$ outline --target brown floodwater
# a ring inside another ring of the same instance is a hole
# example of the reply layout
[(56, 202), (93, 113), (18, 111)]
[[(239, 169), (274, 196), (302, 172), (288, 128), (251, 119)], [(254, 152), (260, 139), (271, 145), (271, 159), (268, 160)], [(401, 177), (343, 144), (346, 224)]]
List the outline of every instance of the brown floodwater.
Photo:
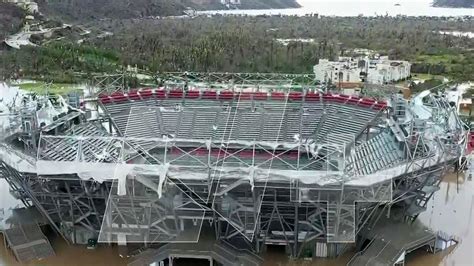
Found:
[[(433, 230), (439, 230), (450, 235), (454, 235), (461, 240), (459, 244), (444, 251), (434, 254), (427, 253), (423, 251), (414, 252), (408, 256), (406, 265), (413, 266), (441, 265), (454, 266), (469, 266), (474, 265), (474, 226), (472, 222), (474, 218), (474, 181), (468, 180), (461, 174), (456, 182), (457, 174), (450, 174), (445, 177), (440, 190), (433, 197), (429, 203), (427, 211), (420, 215), (419, 220)], [(30, 262), (27, 266), (57, 266), (110, 265), (122, 266), (127, 264), (127, 259), (120, 257), (117, 247), (102, 246), (94, 250), (88, 250), (83, 246), (70, 246), (60, 239), (53, 239), (52, 244), (57, 256), (38, 261)], [(290, 261), (281, 249), (273, 247), (264, 255), (264, 266), (286, 266), (305, 265), (332, 266), (345, 265), (354, 253), (349, 252), (337, 259), (326, 259)], [(0, 241), (0, 266), (7, 266), (20, 265), (9, 250), (5, 248), (3, 241)]]

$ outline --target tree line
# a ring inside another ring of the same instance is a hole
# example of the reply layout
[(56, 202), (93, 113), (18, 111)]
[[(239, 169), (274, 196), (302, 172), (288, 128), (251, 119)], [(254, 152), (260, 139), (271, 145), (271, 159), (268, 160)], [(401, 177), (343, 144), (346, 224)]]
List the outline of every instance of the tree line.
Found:
[(472, 0), (434, 0), (433, 5), (436, 6), (455, 7), (459, 7), (470, 8), (474, 7), (474, 1)]
[[(116, 19), (125, 19), (140, 18), (152, 16), (174, 16), (183, 15), (185, 10), (189, 8), (199, 10), (206, 10), (225, 9), (228, 7), (222, 4), (220, 0), (119, 0), (37, 0), (41, 11), (51, 17), (61, 19), (70, 22), (89, 22), (94, 20), (107, 18)], [(241, 4), (237, 8), (248, 9), (294, 8), (300, 6), (296, 0), (241, 0)]]
[[(473, 80), (474, 58), (474, 40), (467, 37), (458, 37), (447, 34), (440, 34), (439, 31), (465, 31), (474, 28), (474, 18), (451, 19), (445, 18), (413, 17), (319, 17), (315, 16), (297, 17), (264, 16), (248, 17), (216, 16), (211, 18), (203, 17), (188, 19), (103, 20), (95, 23), (103, 30), (112, 31), (115, 35), (100, 39), (93, 39), (82, 44), (60, 41), (36, 48), (13, 52), (3, 59), (4, 63), (14, 66), (8, 70), (21, 71), (22, 75), (44, 76), (52, 73), (97, 72), (105, 72), (117, 70), (129, 65), (152, 71), (194, 71), (312, 73), (312, 67), (322, 58), (334, 59), (342, 55), (350, 55), (353, 48), (363, 48), (375, 50), (394, 59), (414, 61), (413, 72), (447, 75), (458, 80)], [(305, 41), (291, 41), (283, 43), (279, 39), (304, 39)]]

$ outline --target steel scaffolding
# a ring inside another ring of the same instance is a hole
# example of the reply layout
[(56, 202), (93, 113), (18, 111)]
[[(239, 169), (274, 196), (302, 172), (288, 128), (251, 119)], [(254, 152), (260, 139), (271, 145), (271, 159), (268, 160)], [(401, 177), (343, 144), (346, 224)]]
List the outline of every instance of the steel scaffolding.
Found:
[[(154, 89), (124, 90), (116, 86), (104, 86), (97, 98), (102, 114), (100, 121), (71, 122), (76, 116), (70, 114), (55, 122), (56, 132), (36, 130), (36, 159), (19, 151), (24, 161), (7, 160), (15, 154), (6, 145), (0, 146), (1, 174), (25, 205), (34, 205), (48, 219), (55, 230), (69, 242), (83, 243), (90, 238), (97, 238), (99, 242), (125, 244), (198, 243), (204, 225), (211, 225), (216, 238), (259, 253), (269, 244), (286, 245), (292, 258), (301, 256), (319, 244), (336, 247), (333, 255), (341, 252), (343, 247), (361, 238), (362, 229), (377, 222), (377, 212), (380, 208), (401, 210), (406, 220), (414, 220), (426, 207), (427, 202), (436, 191), (446, 169), (464, 154), (466, 132), (455, 111), (444, 98), (434, 94), (426, 94), (409, 102), (395, 96), (387, 102), (342, 95), (316, 92), (314, 80), (309, 75), (198, 73), (167, 73), (156, 75), (163, 87)], [(234, 90), (237, 84), (243, 84), (255, 90)], [(106, 123), (115, 130), (107, 130)], [(261, 90), (269, 85), (272, 90)]]

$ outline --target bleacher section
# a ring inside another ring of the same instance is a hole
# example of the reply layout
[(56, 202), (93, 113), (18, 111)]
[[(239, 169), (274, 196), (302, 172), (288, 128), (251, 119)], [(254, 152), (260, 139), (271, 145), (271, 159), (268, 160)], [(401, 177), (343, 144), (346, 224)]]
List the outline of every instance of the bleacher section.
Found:
[(338, 144), (349, 143), (366, 128), (367, 123), (375, 119), (382, 109), (386, 107), (386, 103), (372, 100), (340, 95), (292, 92), (288, 93), (275, 92), (271, 93), (257, 92), (253, 93), (247, 92), (236, 93), (229, 91), (187, 91), (175, 90), (167, 91), (160, 89), (144, 89), (131, 91), (127, 94), (117, 93), (110, 95), (100, 95), (99, 100), (121, 135), (129, 137), (156, 137), (160, 138), (165, 136), (194, 139), (204, 139), (295, 142), (297, 138), (304, 139), (312, 139), (321, 143), (325, 142)]
[(380, 170), (388, 168), (395, 165), (401, 161), (404, 157), (403, 153), (396, 141), (394, 136), (387, 131), (383, 131), (366, 142), (365, 142), (355, 148), (352, 155), (349, 158), (348, 163), (345, 170), (352, 171), (357, 175), (366, 175), (371, 174)]
[[(46, 138), (42, 141), (48, 141), (47, 145), (42, 147), (44, 148), (48, 147), (42, 155), (49, 158), (42, 158), (60, 161), (74, 161), (78, 153), (77, 148), (79, 141), (68, 138), (67, 139), (55, 138)], [(83, 155), (89, 155), (84, 157), (84, 159), (92, 158), (96, 161), (100, 161), (107, 160), (107, 158), (102, 158), (102, 154), (106, 154), (105, 149), (113, 158), (115, 150), (114, 147), (110, 147), (108, 141), (99, 139), (91, 139), (91, 142), (81, 147)], [(65, 132), (65, 136), (80, 136), (87, 137), (91, 136), (98, 137), (107, 137), (110, 135), (101, 126), (91, 123), (83, 123), (75, 126)]]

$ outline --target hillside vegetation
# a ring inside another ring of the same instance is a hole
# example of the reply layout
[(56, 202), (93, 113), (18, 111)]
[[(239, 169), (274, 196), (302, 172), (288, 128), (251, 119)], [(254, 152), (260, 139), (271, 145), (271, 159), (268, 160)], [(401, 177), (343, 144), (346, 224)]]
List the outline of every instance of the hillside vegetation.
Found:
[(67, 21), (87, 21), (105, 18), (123, 19), (148, 16), (161, 16), (180, 15), (185, 7), (182, 0), (119, 0), (38, 0), (41, 11), (51, 17), (63, 19)]
[(434, 6), (445, 7), (456, 7), (473, 8), (474, 6), (474, 0), (434, 0), (433, 4)]
[(7, 35), (17, 32), (20, 28), (23, 23), (23, 20), (25, 16), (24, 11), (16, 6), (12, 4), (8, 3), (0, 2), (0, 41), (3, 41)]
[[(338, 56), (349, 55), (352, 48), (365, 48), (378, 51), (395, 59), (404, 59), (413, 62), (412, 72), (446, 76), (459, 81), (474, 80), (474, 39), (441, 34), (437, 32), (454, 30), (465, 31), (474, 28), (474, 19), (466, 19), (386, 17), (367, 18), (351, 17), (282, 17), (278, 16), (244, 17), (233, 17), (217, 16), (212, 18), (202, 17), (190, 19), (175, 19), (109, 20), (97, 22), (97, 26), (109, 31), (113, 31), (114, 35), (99, 39), (91, 39), (79, 44), (69, 41), (56, 41), (40, 47), (29, 47), (18, 51), (14, 51), (0, 58), (4, 66), (5, 76), (19, 76), (63, 82), (69, 82), (79, 73), (116, 72), (129, 65), (154, 72), (161, 71), (260, 72), (305, 73), (311, 72), (314, 65), (322, 58), (334, 59)], [(292, 41), (285, 44), (278, 39), (299, 39), (312, 40), (304, 42)]]
[[(221, 4), (219, 0), (125, 0), (37, 0), (40, 6), (40, 10), (50, 16), (68, 21), (88, 21), (105, 18), (122, 19), (138, 18), (152, 16), (165, 16), (184, 15), (183, 11), (188, 7), (199, 10), (214, 9), (223, 9), (228, 8)], [(246, 9), (288, 8), (293, 7), (299, 7), (298, 3), (294, 0), (242, 0), (242, 4), (239, 8)]]
[[(438, 34), (440, 30), (466, 30), (474, 28), (474, 20), (468, 20), (455, 22), (438, 18), (427, 19), (423, 18), (383, 17), (374, 18), (290, 17), (228, 17), (200, 18), (184, 20), (148, 20), (135, 23), (126, 23), (110, 38), (94, 43), (97, 47), (119, 51), (121, 60), (125, 64), (135, 65), (155, 71), (185, 71), (190, 70), (203, 71), (254, 72), (288, 72), (297, 73), (310, 72), (319, 59), (324, 58), (334, 59), (338, 56), (345, 55), (351, 48), (364, 48), (379, 51), (395, 59), (403, 59), (415, 62), (414, 69), (420, 73), (447, 74), (462, 79), (474, 80), (472, 70), (474, 66), (474, 40), (466, 37), (460, 38), (454, 36)], [(314, 42), (291, 42), (287, 45), (280, 44), (276, 39), (300, 39), (312, 39)]]

